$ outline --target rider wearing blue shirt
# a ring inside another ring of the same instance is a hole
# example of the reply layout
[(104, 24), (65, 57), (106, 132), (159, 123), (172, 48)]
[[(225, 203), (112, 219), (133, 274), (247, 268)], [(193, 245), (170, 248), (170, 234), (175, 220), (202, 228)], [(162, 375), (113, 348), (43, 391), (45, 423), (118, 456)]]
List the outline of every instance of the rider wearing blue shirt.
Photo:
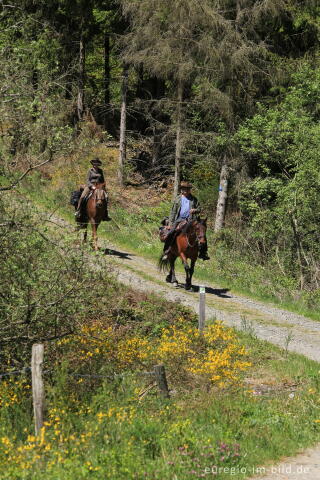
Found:
[[(174, 233), (179, 223), (184, 220), (195, 220), (199, 217), (201, 210), (200, 205), (197, 198), (191, 194), (192, 185), (190, 183), (183, 181), (180, 185), (180, 194), (175, 200), (170, 213), (169, 222), (171, 229), (166, 239), (164, 247), (164, 254), (161, 260), (166, 260), (170, 251), (172, 243), (175, 237)], [(208, 260), (209, 258), (207, 254), (207, 246), (199, 253), (199, 258), (202, 258), (204, 260)]]
[(181, 205), (178, 219), (177, 220), (181, 221), (186, 219), (189, 217), (190, 211), (190, 201), (187, 197), (183, 196), (181, 196)]

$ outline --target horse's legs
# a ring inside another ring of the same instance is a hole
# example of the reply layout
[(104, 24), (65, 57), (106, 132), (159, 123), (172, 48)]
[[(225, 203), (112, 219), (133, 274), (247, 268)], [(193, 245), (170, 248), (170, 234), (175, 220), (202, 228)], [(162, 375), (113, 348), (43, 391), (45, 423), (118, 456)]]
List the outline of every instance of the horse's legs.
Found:
[(94, 250), (96, 251), (98, 250), (97, 239), (97, 225), (95, 221), (91, 221), (92, 233), (92, 242)]
[(194, 272), (194, 268), (196, 260), (197, 259), (191, 259), (190, 270), (189, 275), (190, 273), (190, 288), (192, 288), (192, 277)]
[(189, 290), (191, 287), (191, 281), (190, 268), (188, 264), (186, 256), (181, 251), (180, 256), (180, 257), (184, 266), (184, 267), (186, 274), (186, 280), (185, 289)]
[(87, 241), (87, 230), (88, 224), (85, 224), (85, 228), (83, 234), (83, 242), (86, 243)]
[(170, 268), (169, 273), (166, 277), (166, 282), (175, 284), (176, 287), (178, 283), (176, 278), (175, 275), (175, 269), (174, 267), (176, 258), (171, 258), (170, 261)]
[(178, 283), (175, 274), (175, 262), (176, 258), (175, 258), (171, 260), (170, 263), (171, 266), (169, 275), (171, 275), (171, 283), (173, 283), (175, 287), (176, 285), (177, 287)]

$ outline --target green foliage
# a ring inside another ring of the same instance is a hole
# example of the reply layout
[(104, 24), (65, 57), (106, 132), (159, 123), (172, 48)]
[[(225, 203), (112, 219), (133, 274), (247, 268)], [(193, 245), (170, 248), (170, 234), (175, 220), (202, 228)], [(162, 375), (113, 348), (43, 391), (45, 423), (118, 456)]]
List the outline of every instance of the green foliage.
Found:
[[(293, 84), (289, 88), (280, 104), (272, 108), (260, 107), (260, 112), (241, 126), (235, 137), (240, 145), (251, 174), (255, 176), (242, 185), (239, 201), (240, 208), (253, 235), (263, 238), (265, 243), (265, 250), (269, 255), (278, 248), (291, 264), (297, 275), (299, 270), (303, 269), (303, 274), (312, 289), (317, 286), (319, 281), (316, 266), (320, 258), (319, 246), (315, 234), (320, 218), (320, 174), (317, 166), (319, 162), (318, 155), (320, 147), (320, 132), (318, 120), (318, 111), (320, 80), (320, 70), (304, 65), (298, 73), (293, 76)], [(287, 256), (297, 254), (296, 266)]]
[[(49, 239), (48, 226), (46, 219), (30, 213), (29, 206), (24, 204), (23, 212), (15, 211), (3, 207), (1, 214), (1, 231), (2, 247), (0, 259), (2, 274), (0, 282), (1, 286), (6, 295), (0, 297), (1, 308), (0, 321), (1, 343), (5, 351), (23, 363), (29, 353), (30, 344), (70, 334), (73, 330), (77, 321), (86, 312), (82, 300), (91, 279), (86, 270), (81, 259), (67, 247)], [(11, 348), (14, 341), (15, 347)]]
[[(77, 379), (69, 375), (64, 367), (55, 369), (54, 375), (46, 377), (47, 406), (45, 427), (38, 439), (34, 437), (31, 413), (28, 403), (28, 383), (16, 381), (0, 386), (0, 399), (9, 393), (10, 401), (1, 411), (0, 448), (0, 476), (5, 480), (32, 480), (41, 477), (48, 480), (64, 477), (68, 480), (92, 478), (98, 480), (106, 478), (124, 480), (128, 478), (170, 479), (177, 474), (186, 480), (203, 476), (206, 468), (218, 470), (217, 479), (227, 480), (232, 467), (236, 480), (251, 475), (256, 467), (286, 455), (290, 455), (317, 440), (319, 433), (319, 409), (316, 401), (319, 394), (318, 365), (297, 355), (281, 353), (277, 348), (243, 334), (242, 341), (250, 347), (254, 369), (246, 387), (222, 392), (174, 395), (169, 401), (160, 398), (153, 388), (139, 400), (139, 394), (146, 391), (146, 381), (141, 375), (129, 374), (114, 381), (106, 380), (96, 383), (91, 379)], [(21, 419), (21, 429), (13, 431), (10, 424), (13, 413), (16, 419)], [(18, 400), (13, 396), (19, 392)]]

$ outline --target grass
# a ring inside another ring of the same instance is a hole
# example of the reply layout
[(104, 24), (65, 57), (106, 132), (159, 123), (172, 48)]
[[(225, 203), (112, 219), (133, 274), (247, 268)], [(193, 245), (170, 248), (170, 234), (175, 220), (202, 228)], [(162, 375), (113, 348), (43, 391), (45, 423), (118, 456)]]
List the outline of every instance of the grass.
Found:
[[(209, 472), (216, 471), (218, 480), (230, 478), (243, 479), (256, 472), (258, 467), (275, 461), (283, 456), (294, 455), (297, 451), (318, 441), (320, 436), (319, 387), (319, 365), (298, 355), (288, 354), (243, 332), (239, 339), (250, 351), (250, 359), (253, 366), (247, 374), (244, 387), (210, 391), (194, 390), (176, 393), (170, 400), (161, 399), (154, 389), (139, 400), (137, 392), (145, 389), (149, 381), (133, 373), (129, 373), (115, 382), (108, 382), (93, 386), (88, 379), (75, 380), (60, 369), (47, 383), (47, 423), (42, 435), (38, 440), (33, 437), (30, 410), (30, 391), (18, 406), (2, 409), (0, 437), (0, 478), (4, 480), (32, 480), (40, 477), (49, 480), (64, 479), (68, 480), (93, 478), (97, 480), (109, 478), (113, 480), (137, 479), (168, 480), (174, 478), (187, 480), (205, 477)], [(21, 423), (19, 436), (9, 433), (8, 424), (12, 415)]]
[[(118, 372), (113, 381), (73, 377), (70, 373), (112, 374), (113, 359), (104, 357), (97, 346), (85, 348), (79, 339), (72, 344), (54, 342), (47, 346), (46, 359), (52, 370), (45, 378), (47, 406), (45, 428), (38, 439), (33, 436), (31, 397), (29, 379), (22, 385), (16, 377), (12, 382), (1, 382), (0, 439), (0, 478), (4, 480), (34, 480), (41, 477), (46, 480), (103, 479), (121, 480), (134, 479), (163, 480), (200, 478), (209, 475), (208, 471), (218, 471), (216, 478), (223, 480), (232, 477), (239, 480), (255, 473), (258, 466), (268, 464), (318, 442), (320, 437), (319, 383), (319, 364), (303, 357), (278, 348), (256, 338), (249, 322), (244, 320), (242, 332), (237, 333), (240, 342), (248, 351), (248, 359), (252, 365), (242, 376), (240, 384), (218, 388), (207, 384), (179, 383), (180, 366), (167, 368), (168, 380), (172, 395), (170, 400), (162, 399), (154, 387), (149, 390), (150, 376), (140, 374), (143, 369), (127, 367)], [(139, 334), (144, 341), (153, 342), (161, 335), (162, 328), (176, 323), (181, 315), (186, 324), (195, 325), (196, 319), (185, 307), (170, 304), (153, 295), (142, 294), (109, 282), (107, 272), (99, 286), (99, 304), (86, 305), (87, 316), (82, 323), (83, 328), (94, 327), (94, 338), (98, 335), (97, 321), (120, 330), (119, 342), (129, 333)], [(150, 220), (145, 230), (139, 230), (133, 239), (129, 235), (131, 228), (142, 222), (141, 216), (127, 216), (121, 208), (112, 212), (120, 227), (120, 245), (132, 244), (131, 250), (144, 251), (147, 236), (145, 232), (152, 229)], [(41, 206), (53, 210), (53, 205), (59, 206), (59, 214), (71, 219), (72, 211), (65, 208), (65, 194), (58, 198), (48, 190)], [(153, 248), (157, 240), (155, 234), (147, 255), (155, 259)], [(38, 204), (40, 195), (33, 190), (30, 195)], [(115, 230), (104, 234), (112, 241)]]

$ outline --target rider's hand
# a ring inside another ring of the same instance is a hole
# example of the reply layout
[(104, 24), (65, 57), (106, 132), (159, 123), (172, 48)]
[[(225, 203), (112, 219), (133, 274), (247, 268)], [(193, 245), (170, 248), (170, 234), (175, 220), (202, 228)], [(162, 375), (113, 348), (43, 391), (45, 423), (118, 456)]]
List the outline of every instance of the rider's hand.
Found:
[(196, 212), (196, 209), (190, 209), (190, 212), (188, 213), (192, 214)]
[(95, 190), (97, 188), (94, 186), (92, 186), (92, 190)]

